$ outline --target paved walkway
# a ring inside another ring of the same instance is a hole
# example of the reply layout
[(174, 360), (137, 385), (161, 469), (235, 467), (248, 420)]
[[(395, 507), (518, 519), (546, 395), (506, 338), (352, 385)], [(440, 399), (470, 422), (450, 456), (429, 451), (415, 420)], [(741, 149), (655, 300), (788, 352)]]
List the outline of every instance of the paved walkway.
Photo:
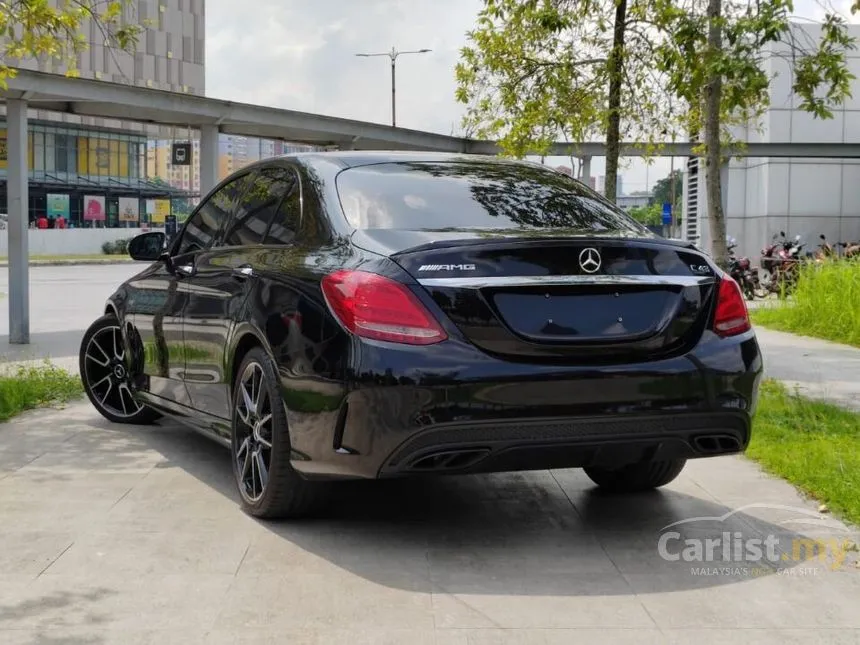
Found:
[(763, 354), (766, 375), (781, 380), (791, 387), (796, 387), (799, 392), (810, 397), (829, 401), (860, 412), (860, 349), (817, 339), (757, 327), (756, 331)]
[[(793, 551), (805, 536), (841, 542), (858, 536), (799, 497), (790, 485), (762, 474), (756, 466), (740, 457), (692, 461), (679, 479), (661, 491), (622, 498), (598, 493), (580, 470), (346, 484), (336, 490), (333, 502), (320, 519), (277, 523), (256, 522), (239, 511), (227, 450), (180, 427), (118, 427), (104, 422), (84, 403), (29, 414), (0, 429), (0, 641), (5, 645), (62, 643), (91, 645), (336, 644), (501, 645), (592, 643), (652, 644), (781, 643), (860, 643), (860, 574), (855, 553), (828, 552), (823, 561)], [(720, 548), (704, 561), (675, 560), (687, 539), (698, 545), (727, 531), (746, 539), (774, 541), (773, 560), (725, 559)]]

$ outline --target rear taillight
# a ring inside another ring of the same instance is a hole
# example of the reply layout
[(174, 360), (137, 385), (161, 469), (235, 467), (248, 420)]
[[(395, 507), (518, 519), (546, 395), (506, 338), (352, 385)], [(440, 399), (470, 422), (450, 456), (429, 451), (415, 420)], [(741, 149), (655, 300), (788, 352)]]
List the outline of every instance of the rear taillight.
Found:
[(726, 337), (735, 335), (745, 332), (751, 328), (748, 312), (741, 290), (737, 282), (728, 275), (724, 275), (719, 285), (718, 297), (714, 319), (713, 329), (719, 336)]
[(418, 299), (405, 285), (377, 274), (362, 271), (340, 270), (326, 276), (322, 280), (323, 293), (333, 313), (347, 330), (361, 337), (414, 345), (430, 345), (446, 339), (447, 335), (440, 325)]

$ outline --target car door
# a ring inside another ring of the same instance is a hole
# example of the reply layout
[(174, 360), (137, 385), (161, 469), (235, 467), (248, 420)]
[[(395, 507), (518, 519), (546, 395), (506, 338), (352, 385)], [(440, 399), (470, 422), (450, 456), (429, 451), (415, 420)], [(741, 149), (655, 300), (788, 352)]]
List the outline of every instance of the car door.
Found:
[(125, 314), (127, 334), (136, 336), (129, 339), (130, 346), (140, 351), (139, 359), (142, 376), (138, 385), (141, 390), (168, 402), (188, 406), (190, 401), (184, 382), (183, 332), (182, 315), (186, 300), (184, 292), (179, 290), (180, 277), (163, 262), (158, 262), (128, 282)]
[(284, 197), (297, 190), (298, 178), (293, 170), (281, 164), (261, 167), (251, 179), (239, 199), (221, 240), (199, 258), (192, 278), (185, 315), (187, 356), (185, 381), (194, 408), (226, 422), (230, 414), (228, 360), (226, 349), (229, 334), (251, 291), (258, 287), (258, 268), (267, 249), (263, 243)]

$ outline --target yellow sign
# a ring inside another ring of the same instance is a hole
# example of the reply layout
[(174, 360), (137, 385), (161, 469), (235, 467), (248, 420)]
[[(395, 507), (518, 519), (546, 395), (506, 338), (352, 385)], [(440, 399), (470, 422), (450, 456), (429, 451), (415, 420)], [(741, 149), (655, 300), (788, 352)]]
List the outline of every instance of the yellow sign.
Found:
[[(0, 131), (0, 169), (7, 169), (8, 165), (8, 154), (7, 131), (4, 127)], [(32, 133), (28, 133), (28, 170), (34, 170), (33, 143), (33, 137)]]
[(128, 152), (128, 146), (127, 142), (106, 139), (95, 137), (78, 137), (78, 168), (80, 174), (108, 176), (120, 176), (125, 177), (129, 175)]
[(161, 224), (165, 223), (166, 218), (170, 213), (170, 207), (171, 205), (170, 200), (154, 200), (155, 204), (155, 209), (152, 215), (152, 223), (157, 224)]

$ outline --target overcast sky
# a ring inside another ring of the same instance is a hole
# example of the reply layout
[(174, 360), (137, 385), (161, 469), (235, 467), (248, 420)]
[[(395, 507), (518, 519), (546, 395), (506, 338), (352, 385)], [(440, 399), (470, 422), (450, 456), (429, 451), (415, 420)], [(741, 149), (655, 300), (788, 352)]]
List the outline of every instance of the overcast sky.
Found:
[[(463, 108), (454, 100), (454, 66), (482, 4), (479, 0), (242, 0), (206, 0), (206, 90), (207, 96), (381, 123), (390, 123), (390, 64), (387, 58), (356, 58), (358, 52), (385, 52), (394, 46), (401, 50), (431, 48), (433, 53), (403, 56), (397, 60), (397, 125), (447, 134), (458, 131)], [(641, 161), (623, 170), (625, 192), (641, 190), (668, 174), (669, 159), (656, 161), (648, 170)], [(797, 14), (814, 18), (820, 11), (817, 0), (796, 0)], [(595, 159), (591, 174), (603, 174), (603, 161)], [(839, 5), (850, 6), (849, 0), (840, 0)], [(549, 160), (563, 164), (563, 159)]]

